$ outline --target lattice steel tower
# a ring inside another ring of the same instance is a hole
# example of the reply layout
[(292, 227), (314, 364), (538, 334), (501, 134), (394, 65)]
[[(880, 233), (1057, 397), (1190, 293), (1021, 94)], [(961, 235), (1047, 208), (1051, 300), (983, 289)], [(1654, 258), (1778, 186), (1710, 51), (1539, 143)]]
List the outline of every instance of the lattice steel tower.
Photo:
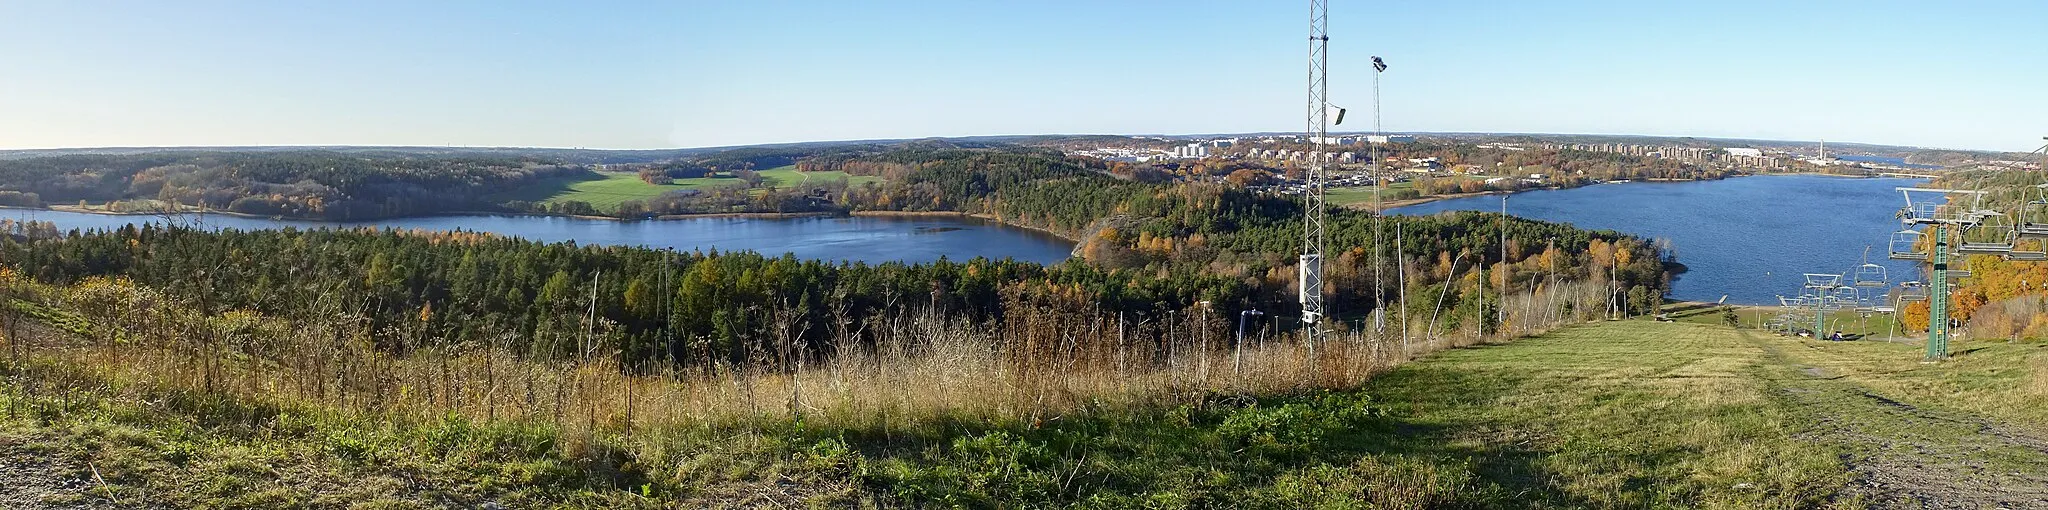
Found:
[(1322, 340), (1326, 332), (1324, 323), (1327, 313), (1323, 293), (1323, 254), (1326, 241), (1324, 193), (1329, 104), (1327, 98), (1327, 0), (1310, 0), (1308, 105), (1306, 133), (1314, 150), (1307, 156), (1307, 181), (1303, 194), (1305, 198), (1303, 250), (1299, 262), (1299, 295), (1305, 339), (1312, 344)]

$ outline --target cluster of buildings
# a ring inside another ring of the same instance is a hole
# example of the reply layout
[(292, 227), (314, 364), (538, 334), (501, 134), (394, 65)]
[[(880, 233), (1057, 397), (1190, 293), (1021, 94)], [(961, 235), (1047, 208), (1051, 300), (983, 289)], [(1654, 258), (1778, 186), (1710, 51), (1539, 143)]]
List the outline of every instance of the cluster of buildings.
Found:
[(1599, 144), (1574, 144), (1544, 143), (1543, 148), (1549, 150), (1573, 150), (1590, 152), (1611, 153), (1645, 157), (1654, 157), (1699, 163), (1716, 161), (1736, 167), (1778, 169), (1787, 166), (1783, 158), (1765, 155), (1761, 150), (1752, 148), (1732, 148), (1722, 149), (1613, 143)]
[[(1295, 162), (1307, 161), (1313, 152), (1304, 150), (1267, 149), (1250, 149), (1243, 154), (1242, 159), (1269, 160)], [(1361, 162), (1356, 153), (1347, 151), (1333, 154), (1325, 153), (1325, 161), (1333, 161), (1340, 164)]]
[(1309, 137), (1307, 141), (1314, 142), (1318, 141), (1330, 145), (1346, 145), (1356, 143), (1379, 144), (1402, 143), (1414, 143), (1415, 137), (1408, 135), (1349, 135), (1347, 136)]
[(1995, 160), (1984, 163), (1990, 166), (2027, 170), (2039, 170), (2043, 168), (2040, 163), (2029, 161), (2007, 160)]
[[(1211, 157), (1213, 148), (1230, 147), (1238, 141), (1234, 138), (1220, 138), (1177, 145), (1165, 150), (1153, 148), (1129, 147), (1109, 147), (1072, 151), (1071, 154), (1100, 158), (1107, 161), (1138, 162), (1152, 162), (1179, 159), (1198, 159)], [(1138, 139), (1169, 140), (1164, 138), (1132, 137)]]

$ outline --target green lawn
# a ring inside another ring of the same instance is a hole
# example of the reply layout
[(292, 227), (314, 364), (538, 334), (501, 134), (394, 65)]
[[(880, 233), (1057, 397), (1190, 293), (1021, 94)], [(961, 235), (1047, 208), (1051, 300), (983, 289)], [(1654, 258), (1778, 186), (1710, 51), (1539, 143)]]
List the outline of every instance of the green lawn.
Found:
[[(584, 201), (601, 210), (612, 210), (622, 201), (649, 199), (671, 191), (719, 186), (743, 185), (742, 181), (732, 177), (718, 177), (679, 179), (669, 185), (655, 185), (644, 182), (635, 173), (605, 172), (598, 178), (581, 177), (551, 179), (500, 195), (497, 199), (502, 201), (517, 200), (539, 202)], [(843, 172), (800, 172), (792, 165), (760, 171), (768, 184), (774, 186), (800, 186), (810, 182), (844, 178), (854, 185), (880, 181), (880, 177), (862, 176), (851, 176)]]
[[(1366, 203), (1370, 203), (1373, 198), (1372, 187), (1343, 187), (1339, 188), (1326, 188), (1325, 199), (1328, 203), (1339, 205), (1348, 205)], [(1382, 200), (1390, 200), (1391, 191), (1397, 189), (1409, 189), (1413, 187), (1412, 183), (1403, 182), (1382, 187)]]

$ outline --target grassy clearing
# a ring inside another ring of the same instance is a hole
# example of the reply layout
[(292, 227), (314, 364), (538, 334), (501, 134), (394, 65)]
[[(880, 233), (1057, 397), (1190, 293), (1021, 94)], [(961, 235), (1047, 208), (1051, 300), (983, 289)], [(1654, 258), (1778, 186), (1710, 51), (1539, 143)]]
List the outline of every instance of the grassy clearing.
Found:
[(1475, 475), (1548, 507), (1655, 507), (1785, 508), (1817, 506), (1846, 481), (1833, 449), (1798, 439), (1800, 427), (1794, 413), (1771, 398), (1768, 386), (1754, 376), (1766, 354), (1723, 327), (1622, 320), (1572, 328), (1503, 345), (1448, 351), (1370, 382), (1366, 391), (1390, 406), (1389, 416), (1412, 423), (1418, 437), (1406, 442), (1431, 453), (1442, 464), (1467, 464)]
[[(1326, 190), (1325, 199), (1328, 203), (1339, 205), (1347, 205), (1369, 203), (1373, 200), (1373, 191), (1370, 186), (1364, 187), (1350, 187), (1330, 188)], [(1392, 200), (1394, 196), (1393, 192), (1397, 190), (1406, 190), (1413, 189), (1413, 182), (1404, 181), (1382, 186), (1382, 200)]]
[(1955, 410), (1982, 416), (2048, 437), (2048, 343), (2013, 343), (1994, 341), (1962, 341), (1952, 343), (1953, 357), (1943, 363), (1923, 364), (1924, 346), (1914, 343), (1858, 342), (1829, 342), (1800, 339), (1794, 347), (1785, 347), (1785, 355), (1794, 362), (1819, 368), (1831, 377), (1837, 377), (1892, 399), (1924, 407)]
[[(668, 185), (654, 185), (641, 180), (635, 173), (605, 172), (599, 178), (583, 177), (570, 177), (550, 179), (512, 191), (496, 198), (502, 201), (516, 200), (540, 202), (584, 201), (601, 210), (613, 210), (621, 202), (628, 200), (645, 200), (672, 191), (711, 187), (745, 185), (741, 180), (733, 177), (714, 177), (679, 179)], [(846, 179), (851, 186), (880, 181), (880, 177), (852, 176), (842, 172), (800, 172), (793, 165), (760, 171), (767, 185), (780, 187), (801, 186), (806, 184)]]

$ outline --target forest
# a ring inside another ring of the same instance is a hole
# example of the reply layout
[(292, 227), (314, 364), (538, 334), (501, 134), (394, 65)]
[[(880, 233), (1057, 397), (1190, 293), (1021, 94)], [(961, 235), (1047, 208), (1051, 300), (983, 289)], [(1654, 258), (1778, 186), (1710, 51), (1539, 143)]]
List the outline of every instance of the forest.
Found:
[(151, 202), (258, 215), (331, 220), (355, 220), (462, 211), (496, 210), (498, 205), (489, 197), (504, 190), (552, 178), (589, 174), (588, 168), (528, 157), (394, 153), (344, 153), (329, 151), (299, 151), (291, 152), (165, 152), (124, 155), (76, 155), (0, 160), (0, 205), (32, 206), (84, 202)]

